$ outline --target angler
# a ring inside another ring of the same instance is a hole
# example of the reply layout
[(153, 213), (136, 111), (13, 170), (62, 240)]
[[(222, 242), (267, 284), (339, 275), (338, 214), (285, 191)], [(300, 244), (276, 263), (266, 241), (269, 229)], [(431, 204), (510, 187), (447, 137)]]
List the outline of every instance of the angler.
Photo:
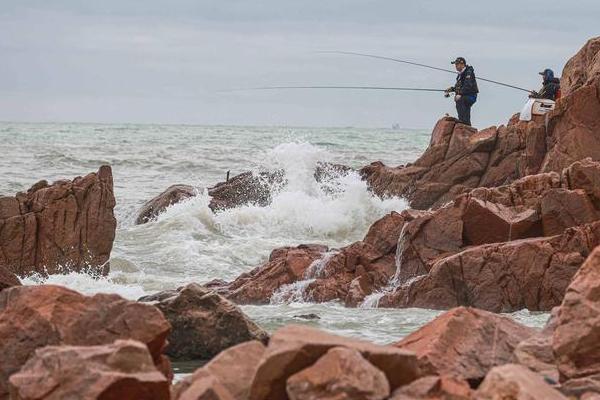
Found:
[(476, 77), (472, 66), (467, 65), (465, 58), (461, 57), (457, 57), (456, 60), (452, 61), (458, 73), (455, 86), (451, 87), (446, 90), (446, 97), (449, 97), (450, 93), (455, 93), (454, 99), (455, 101), (459, 121), (464, 124), (471, 126), (471, 108), (477, 100), (477, 96), (479, 92)]
[(538, 74), (542, 75), (543, 84), (542, 89), (538, 92), (533, 91), (529, 97), (537, 99), (546, 99), (556, 101), (560, 96), (560, 78), (555, 78), (554, 73), (551, 69), (546, 69)]

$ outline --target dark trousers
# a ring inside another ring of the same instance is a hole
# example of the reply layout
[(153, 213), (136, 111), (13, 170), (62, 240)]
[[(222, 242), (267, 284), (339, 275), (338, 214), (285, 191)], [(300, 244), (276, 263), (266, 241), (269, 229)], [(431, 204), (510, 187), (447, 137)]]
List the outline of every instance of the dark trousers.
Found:
[(469, 97), (463, 95), (456, 103), (456, 107), (459, 121), (464, 124), (471, 126), (471, 108), (475, 102)]

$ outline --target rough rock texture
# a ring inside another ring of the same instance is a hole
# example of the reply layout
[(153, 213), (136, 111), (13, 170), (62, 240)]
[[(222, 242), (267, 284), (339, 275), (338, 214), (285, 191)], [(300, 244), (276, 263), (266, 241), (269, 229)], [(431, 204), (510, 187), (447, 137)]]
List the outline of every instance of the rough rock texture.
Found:
[(7, 269), (1, 266), (0, 267), (0, 292), (4, 289), (6, 289), (13, 286), (19, 286), (22, 284), (21, 283), (17, 276), (13, 273)]
[(600, 248), (596, 248), (575, 276), (566, 293), (558, 315), (558, 322), (553, 337), (553, 348), (560, 376), (560, 381), (564, 389), (570, 393), (579, 395), (589, 391), (600, 393), (600, 285)]
[(81, 399), (159, 400), (169, 400), (169, 381), (156, 367), (146, 345), (132, 340), (118, 340), (111, 344), (95, 346), (48, 346), (37, 350), (20, 371), (10, 376), (10, 398), (25, 400), (44, 399), (48, 400)]
[(293, 375), (287, 380), (286, 389), (288, 396), (291, 400), (384, 400), (390, 393), (390, 387), (385, 374), (367, 361), (357, 350), (341, 347), (331, 349), (313, 365)]
[(389, 400), (472, 400), (472, 391), (469, 385), (466, 381), (446, 376), (426, 376), (415, 381), (407, 385), (401, 387), (396, 390)]
[(563, 70), (561, 81), (561, 92), (563, 96), (567, 96), (583, 86), (588, 85), (599, 79), (600, 79), (600, 36), (589, 40), (576, 55), (569, 60)]
[(187, 399), (199, 399), (208, 396), (207, 392), (216, 393), (216, 398), (229, 398), (237, 400), (248, 400), (250, 392), (250, 388), (258, 365), (265, 351), (265, 346), (259, 341), (250, 341), (232, 347), (222, 352), (203, 367), (176, 384), (172, 392), (172, 400)]
[(543, 378), (523, 366), (515, 364), (509, 364), (493, 368), (487, 375), (485, 379), (474, 395), (477, 400), (503, 400), (507, 399), (516, 400), (568, 400), (562, 394), (545, 382)]
[[(170, 328), (169, 324), (158, 309), (153, 306), (126, 300), (117, 295), (98, 294), (90, 297), (59, 286), (49, 285), (40, 286), (19, 286), (3, 290), (0, 294), (0, 351), (2, 358), (0, 365), (0, 399), (7, 395), (9, 376), (19, 370), (38, 348), (50, 345), (64, 345), (87, 346), (109, 344), (118, 339), (133, 339), (144, 343), (148, 348), (155, 364), (161, 368), (168, 365), (163, 358), (162, 353)], [(168, 375), (170, 371), (161, 371)]]
[(115, 235), (116, 221), (113, 211), (115, 204), (111, 167), (103, 165), (97, 173), (91, 173), (84, 177), (78, 177), (70, 181), (58, 181), (50, 185), (45, 181), (38, 182), (25, 193), (19, 193), (14, 197), (0, 197), (0, 264), (21, 277), (33, 272), (53, 274), (64, 271), (90, 270), (96, 273), (106, 274), (108, 270), (108, 261)]
[(559, 378), (558, 370), (556, 366), (555, 359), (552, 348), (552, 337), (558, 323), (558, 317), (559, 307), (555, 307), (552, 312), (551, 316), (543, 329), (539, 332), (518, 344), (514, 353), (514, 362), (525, 366), (531, 370), (554, 382), (558, 382)]
[(255, 340), (266, 342), (268, 338), (268, 334), (249, 319), (245, 315), (236, 305), (215, 292), (211, 290), (196, 284), (189, 284), (175, 291), (162, 292), (152, 296), (142, 297), (141, 301), (157, 301), (154, 305), (161, 311), (172, 326), (172, 330), (168, 338), (168, 345), (164, 352), (171, 358), (180, 360), (203, 359), (209, 359), (227, 348), (246, 341)]
[(380, 346), (361, 341), (337, 336), (304, 326), (289, 325), (275, 332), (271, 338), (266, 351), (258, 367), (251, 389), (250, 400), (287, 399), (286, 388), (286, 382), (289, 377), (312, 365), (332, 348), (337, 347), (343, 347), (356, 350), (370, 363), (385, 374), (392, 390), (400, 386), (411, 382), (417, 378), (419, 374), (416, 357), (412, 352), (388, 346)]
[(193, 187), (189, 185), (184, 185), (178, 184), (176, 185), (172, 185), (163, 192), (147, 202), (144, 205), (140, 211), (136, 220), (136, 224), (144, 224), (154, 219), (163, 212), (170, 206), (178, 203), (189, 198), (193, 197), (197, 194), (197, 190)]
[(208, 189), (208, 193), (211, 197), (209, 207), (214, 211), (232, 208), (248, 204), (253, 204), (265, 207), (271, 203), (273, 190), (285, 184), (285, 176), (282, 170), (271, 172), (262, 172), (258, 173), (246, 172), (230, 178), (227, 182), (222, 182)]
[(496, 312), (510, 312), (523, 309), (548, 311), (560, 304), (570, 280), (594, 247), (600, 244), (600, 221), (566, 230), (562, 235), (545, 238), (524, 239), (505, 243), (484, 245), (470, 248), (459, 253), (435, 260), (427, 274), (398, 287), (380, 300), (380, 306), (389, 307), (419, 307), (439, 309), (446, 309), (457, 306), (471, 306)]
[(510, 318), (475, 309), (460, 307), (446, 312), (394, 345), (402, 349), (413, 351), (417, 354), (422, 375), (444, 375), (464, 379), (475, 385), (482, 380), (491, 368), (510, 362), (514, 350), (519, 343), (533, 335), (535, 331), (516, 322)]

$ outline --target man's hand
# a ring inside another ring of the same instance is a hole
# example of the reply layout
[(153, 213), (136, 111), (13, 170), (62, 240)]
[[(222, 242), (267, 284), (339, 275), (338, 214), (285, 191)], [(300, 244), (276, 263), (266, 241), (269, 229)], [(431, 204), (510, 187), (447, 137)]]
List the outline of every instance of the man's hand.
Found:
[(531, 91), (529, 97), (530, 98), (538, 98), (540, 97), (539, 93), (535, 91)]
[(450, 87), (446, 89), (444, 93), (444, 97), (448, 98), (449, 96), (450, 98), (450, 93), (455, 91), (455, 87)]
[(455, 95), (455, 101), (459, 101), (462, 97), (461, 95)]

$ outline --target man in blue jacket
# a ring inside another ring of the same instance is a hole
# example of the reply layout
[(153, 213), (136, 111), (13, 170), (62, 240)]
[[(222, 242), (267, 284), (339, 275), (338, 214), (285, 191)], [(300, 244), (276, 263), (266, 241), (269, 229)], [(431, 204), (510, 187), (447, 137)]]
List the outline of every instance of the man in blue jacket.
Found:
[(474, 70), (472, 66), (467, 65), (465, 58), (461, 57), (457, 57), (456, 60), (451, 62), (455, 67), (458, 73), (455, 86), (451, 87), (446, 90), (446, 96), (448, 97), (451, 92), (455, 93), (454, 99), (456, 103), (456, 107), (458, 114), (458, 118), (461, 123), (471, 126), (471, 108), (477, 100), (477, 95), (479, 92), (475, 75)]
[(555, 101), (560, 97), (560, 78), (555, 78), (554, 73), (551, 69), (546, 69), (538, 74), (542, 75), (543, 83), (542, 89), (538, 92), (534, 92), (528, 97), (532, 98), (547, 99)]

